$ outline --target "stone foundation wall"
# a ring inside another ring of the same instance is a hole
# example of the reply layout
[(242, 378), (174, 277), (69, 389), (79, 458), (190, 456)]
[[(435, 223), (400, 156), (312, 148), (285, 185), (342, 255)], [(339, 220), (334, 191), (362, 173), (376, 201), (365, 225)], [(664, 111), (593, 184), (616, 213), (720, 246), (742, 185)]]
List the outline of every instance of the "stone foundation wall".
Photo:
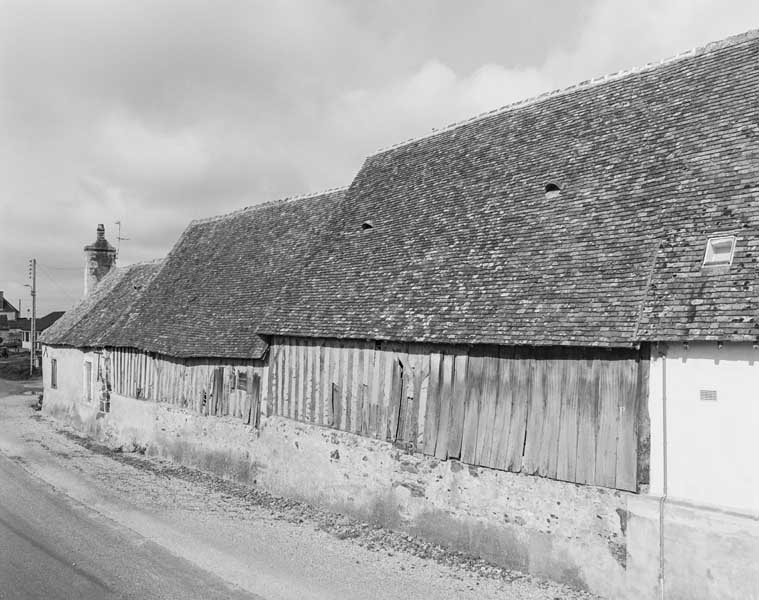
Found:
[(626, 576), (627, 549), (626, 534), (628, 493), (463, 465), (457, 461), (440, 461), (418, 454), (408, 454), (385, 442), (277, 417), (264, 419), (258, 431), (233, 418), (197, 416), (182, 408), (111, 394), (111, 412), (100, 416), (92, 407), (55, 398), (45, 402), (45, 411), (110, 445), (131, 449), (144, 446), (147, 453), (259, 486), (275, 494), (295, 498), (370, 521), (485, 558), (496, 564), (542, 576), (614, 598), (621, 596)]
[[(486, 558), (493, 563), (550, 578), (612, 599), (659, 600), (660, 531), (658, 498), (476, 467), (405, 452), (386, 442), (279, 417), (263, 418), (258, 431), (237, 418), (200, 416), (180, 407), (111, 394), (110, 413), (99, 413), (97, 401), (84, 402), (82, 361), (98, 357), (75, 349), (48, 348), (44, 360), (44, 412), (103, 442), (127, 450), (143, 447), (148, 453), (264, 488), (275, 494), (291, 497), (361, 518)], [(664, 585), (666, 600), (759, 600), (759, 515), (669, 500), (664, 506)], [(49, 359), (58, 359), (58, 388), (50, 388)]]

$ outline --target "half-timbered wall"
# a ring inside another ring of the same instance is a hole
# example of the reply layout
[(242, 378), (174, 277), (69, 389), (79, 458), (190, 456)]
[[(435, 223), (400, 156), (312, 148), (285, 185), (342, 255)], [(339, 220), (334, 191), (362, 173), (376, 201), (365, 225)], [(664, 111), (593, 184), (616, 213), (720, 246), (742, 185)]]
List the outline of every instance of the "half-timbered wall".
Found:
[(269, 413), (391, 441), (440, 459), (455, 458), (465, 463), (581, 483), (635, 491), (648, 478), (648, 434), (647, 399), (648, 349), (544, 348), (484, 346), (471, 347), (282, 337), (272, 339), (267, 396)]
[(131, 349), (120, 348), (105, 352), (112, 389), (115, 393), (138, 399), (152, 400), (177, 405), (203, 415), (228, 416), (240, 417), (246, 423), (258, 424), (262, 385), (266, 366), (261, 360), (237, 361), (226, 359), (177, 359)]

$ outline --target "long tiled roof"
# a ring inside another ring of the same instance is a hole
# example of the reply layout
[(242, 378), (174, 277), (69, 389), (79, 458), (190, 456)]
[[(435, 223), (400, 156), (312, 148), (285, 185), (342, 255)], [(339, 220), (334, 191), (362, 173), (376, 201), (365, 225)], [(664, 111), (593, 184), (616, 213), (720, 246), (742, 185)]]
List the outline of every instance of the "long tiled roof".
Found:
[[(624, 346), (647, 340), (759, 340), (759, 32), (750, 32), (662, 63), (529, 100), (370, 156), (348, 190), (267, 204), (190, 224), (160, 268), (144, 271), (144, 290), (134, 295), (127, 270), (108, 276), (83, 304), (68, 313), (43, 335), (47, 343), (129, 346), (176, 356), (259, 358), (266, 353), (266, 334), (467, 343)], [(708, 237), (729, 234), (738, 239), (730, 267), (701, 268)], [(544, 194), (548, 182), (561, 187), (559, 194)]]
[[(472, 343), (625, 345), (644, 340), (712, 339), (747, 340), (758, 339), (759, 150), (759, 34), (750, 32), (661, 64), (524, 103), (370, 156), (351, 186), (341, 207), (339, 227), (312, 260), (296, 265), (286, 297), (274, 304), (258, 333)], [(701, 269), (707, 237), (724, 232), (737, 234), (738, 244), (731, 268)], [(546, 183), (557, 183), (562, 192), (553, 198), (543, 193)], [(369, 219), (375, 227), (360, 228)]]
[(160, 262), (150, 262), (131, 265), (114, 269), (105, 276), (92, 293), (87, 296), (46, 329), (40, 336), (40, 341), (45, 344), (84, 347), (99, 347), (119, 345), (119, 338), (124, 330), (124, 325), (140, 295), (146, 290), (150, 282), (160, 268)]
[(112, 345), (136, 347), (174, 356), (261, 358), (269, 347), (259, 335), (259, 324), (269, 309), (287, 297), (286, 287), (291, 283), (293, 273), (310, 260), (321, 240), (332, 228), (329, 224), (334, 209), (345, 194), (343, 189), (311, 196), (263, 204), (218, 217), (191, 223), (164, 261), (163, 267), (134, 307), (127, 323), (111, 341)]

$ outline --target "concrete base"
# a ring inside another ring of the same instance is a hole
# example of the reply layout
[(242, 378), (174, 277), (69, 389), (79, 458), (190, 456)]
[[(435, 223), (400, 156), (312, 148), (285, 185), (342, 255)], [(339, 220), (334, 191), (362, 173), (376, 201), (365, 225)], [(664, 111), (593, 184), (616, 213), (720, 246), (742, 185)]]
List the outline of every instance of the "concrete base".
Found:
[[(655, 499), (604, 489), (481, 468), (404, 453), (388, 443), (276, 417), (263, 420), (258, 431), (233, 418), (202, 417), (173, 406), (111, 395), (111, 413), (100, 415), (92, 405), (68, 402), (58, 393), (45, 401), (44, 411), (111, 445), (146, 448), (148, 453), (262, 487), (275, 494), (295, 498), (418, 536), (458, 550), (478, 555), (494, 563), (556, 580), (610, 598), (658, 599), (659, 538), (658, 503)], [(759, 533), (754, 520), (729, 528), (723, 514), (704, 521), (699, 509), (668, 506), (666, 516), (667, 598), (757, 598), (758, 581), (754, 566), (759, 563)]]
[[(759, 516), (726, 511), (714, 507), (696, 506), (676, 500), (668, 500), (664, 505), (664, 586), (666, 600), (759, 600)], [(659, 547), (660, 516), (661, 504), (658, 498), (647, 496), (629, 498), (630, 521), (628, 528), (628, 566), (630, 570), (630, 597), (650, 598), (658, 591), (658, 582), (650, 576), (658, 573), (660, 556)]]

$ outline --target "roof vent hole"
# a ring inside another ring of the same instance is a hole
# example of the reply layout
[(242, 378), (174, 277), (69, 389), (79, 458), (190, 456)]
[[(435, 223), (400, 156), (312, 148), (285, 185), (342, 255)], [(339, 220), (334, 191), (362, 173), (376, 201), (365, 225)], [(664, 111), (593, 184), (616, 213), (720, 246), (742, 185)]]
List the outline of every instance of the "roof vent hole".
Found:
[(545, 194), (546, 198), (553, 198), (559, 196), (561, 189), (557, 184), (553, 183), (547, 183), (545, 186)]
[(367, 220), (362, 223), (361, 228), (363, 230), (367, 230), (372, 229), (374, 228), (374, 224), (372, 220)]

